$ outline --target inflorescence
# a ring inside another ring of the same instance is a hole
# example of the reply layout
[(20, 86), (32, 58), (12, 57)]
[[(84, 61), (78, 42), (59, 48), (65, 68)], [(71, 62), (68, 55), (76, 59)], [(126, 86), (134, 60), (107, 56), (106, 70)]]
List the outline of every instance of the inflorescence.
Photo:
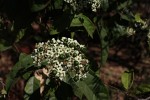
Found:
[(86, 50), (85, 46), (80, 44), (75, 40), (68, 38), (64, 37), (63, 36), (61, 40), (57, 39), (57, 40), (53, 38), (51, 41), (43, 42), (36, 44), (34, 51), (32, 54), (33, 62), (35, 65), (36, 66), (41, 66), (44, 64), (46, 67), (43, 68), (43, 72), (46, 76), (50, 77), (53, 76), (58, 78), (61, 80), (63, 80), (66, 76), (68, 74), (72, 76), (70, 77), (77, 79), (75, 80), (80, 80), (81, 78), (85, 78), (87, 73), (88, 73), (89, 60), (86, 58), (85, 54), (84, 54)]
[(101, 0), (64, 0), (65, 2), (70, 4), (75, 10), (82, 10), (84, 8), (88, 8), (91, 4), (91, 8), (93, 12), (96, 12), (98, 8), (99, 9), (101, 5)]

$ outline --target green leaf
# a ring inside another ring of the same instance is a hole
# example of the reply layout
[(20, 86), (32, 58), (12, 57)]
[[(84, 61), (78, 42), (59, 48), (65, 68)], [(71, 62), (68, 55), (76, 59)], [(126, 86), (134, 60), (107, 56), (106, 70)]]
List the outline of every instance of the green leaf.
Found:
[(56, 9), (62, 9), (63, 4), (63, 0), (55, 0), (54, 3), (55, 10)]
[(50, 95), (49, 100), (57, 100), (55, 93), (56, 90), (54, 89), (50, 89), (49, 92), (49, 97)]
[(92, 21), (86, 16), (82, 14), (77, 14), (79, 15), (75, 15), (70, 25), (70, 27), (76, 27), (83, 26), (87, 32), (90, 37), (93, 38), (93, 33), (94, 33), (96, 28)]
[(145, 24), (143, 23), (145, 23), (141, 18), (139, 13), (136, 13), (135, 16), (135, 21), (138, 22)]
[(150, 92), (150, 84), (142, 84), (140, 85), (136, 88), (135, 94), (136, 92), (137, 96), (139, 94), (147, 93)]
[(75, 15), (73, 19), (72, 20), (71, 25), (70, 23), (70, 27), (78, 27), (83, 26), (80, 20), (79, 16)]
[(21, 29), (16, 37), (16, 38), (15, 42), (19, 42), (19, 40), (21, 40), (25, 34), (25, 29)]
[(126, 1), (120, 4), (117, 8), (117, 10), (121, 10), (126, 8), (131, 5), (129, 4), (132, 4), (132, 0), (127, 0), (129, 1)]
[(78, 98), (79, 96), (80, 100), (82, 99), (83, 93), (80, 89), (80, 87), (78, 87), (78, 86), (74, 80), (72, 79), (70, 75), (68, 75), (68, 80), (65, 82), (71, 85), (74, 91), (74, 93)]
[(88, 77), (76, 82), (72, 80), (74, 79), (69, 79), (71, 80), (67, 82), (73, 87), (73, 88), (75, 95), (79, 97), (81, 100), (84, 94), (88, 100), (99, 100), (100, 97), (101, 99), (102, 100), (109, 100), (109, 94), (107, 89), (100, 79), (98, 79), (100, 78), (96, 76), (94, 72), (89, 73), (91, 72), (89, 72), (87, 75), (87, 76)]
[(121, 81), (125, 89), (128, 90), (132, 85), (134, 75), (133, 71), (126, 71), (122, 74), (121, 79)]
[(48, 88), (46, 92), (44, 90), (45, 94), (43, 96), (43, 100), (57, 100), (55, 94), (56, 89), (52, 88), (49, 86), (48, 85), (49, 90)]
[(101, 6), (104, 11), (106, 11), (109, 7), (109, 1), (107, 0), (101, 0)]
[(56, 97), (53, 97), (49, 98), (49, 100), (57, 100), (57, 98)]
[(0, 52), (3, 51), (4, 51), (11, 48), (13, 46), (5, 46), (4, 44), (0, 44)]
[(82, 92), (86, 97), (88, 100), (98, 100), (95, 98), (97, 98), (93, 92), (88, 86), (85, 82), (81, 81), (80, 81), (76, 83), (80, 90), (81, 92), (82, 90)]
[(37, 12), (44, 9), (50, 4), (51, 0), (49, 0), (45, 3), (34, 3), (31, 7), (31, 11), (33, 12)]
[(53, 31), (55, 32), (52, 32), (57, 34), (58, 31), (60, 33), (69, 28), (71, 22), (73, 17), (73, 15), (71, 15), (71, 11), (69, 10), (65, 10), (67, 11), (64, 11), (62, 15), (61, 15), (56, 19), (55, 20), (53, 23), (54, 23), (54, 30)]
[(74, 38), (75, 34), (75, 32), (71, 32), (71, 38)]
[(23, 79), (26, 80), (31, 76), (32, 72), (33, 71), (27, 71), (27, 73), (24, 73), (22, 76)]
[(101, 66), (102, 66), (106, 63), (108, 56), (109, 42), (107, 38), (108, 36), (108, 29), (103, 27), (102, 28), (100, 32), (100, 35), (101, 47), (102, 48), (101, 53)]
[(49, 31), (50, 35), (55, 35), (59, 33), (56, 29), (52, 29)]
[(26, 94), (24, 96), (24, 100), (30, 100), (30, 96)]
[(40, 36), (34, 36), (33, 38), (38, 41), (42, 41), (42, 37)]
[(131, 19), (128, 15), (124, 14), (120, 14), (121, 18), (128, 21), (131, 21)]
[(108, 91), (106, 87), (99, 78), (99, 77), (96, 76), (94, 72), (89, 72), (89, 74), (87, 74), (87, 78), (86, 78), (83, 80), (89, 87), (93, 92), (97, 98), (101, 98), (101, 100), (109, 100), (109, 95)]
[(79, 100), (81, 100), (83, 96), (83, 92), (82, 92), (80, 87), (77, 86), (77, 84), (74, 84), (76, 85), (72, 86), (74, 90), (74, 94), (79, 98), (81, 99)]
[(14, 66), (11, 71), (8, 75), (6, 81), (6, 91), (9, 91), (12, 85), (16, 82), (19, 77), (21, 77), (22, 73), (21, 72), (32, 66), (33, 66), (33, 61), (31, 57), (31, 55), (23, 54), (24, 53), (20, 54), (19, 60)]
[(10, 29), (11, 32), (14, 31), (14, 21)]
[(86, 30), (87, 31), (89, 36), (92, 38), (93, 38), (93, 34), (96, 28), (95, 26), (90, 19), (86, 16), (85, 15), (81, 15), (81, 17), (83, 20), (83, 25)]
[(116, 25), (115, 23), (116, 27), (114, 27), (112, 33), (115, 34), (114, 37), (114, 39), (117, 39), (122, 36), (127, 34), (127, 31), (125, 26), (120, 25), (116, 23)]
[(30, 78), (26, 84), (25, 88), (25, 92), (30, 95), (34, 93), (40, 86), (40, 84), (39, 80), (37, 80), (34, 76)]

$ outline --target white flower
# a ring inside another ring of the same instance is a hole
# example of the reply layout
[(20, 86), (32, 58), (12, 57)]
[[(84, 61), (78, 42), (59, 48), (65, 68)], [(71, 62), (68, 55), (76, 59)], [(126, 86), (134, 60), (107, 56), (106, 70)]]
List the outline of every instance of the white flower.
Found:
[(92, 11), (96, 12), (98, 8), (99, 9), (101, 5), (101, 0), (63, 0), (66, 2), (70, 4), (74, 10), (79, 11), (83, 10), (85, 8), (89, 8), (89, 5), (91, 5), (91, 7)]
[[(35, 49), (31, 57), (32, 59), (33, 57), (33, 62), (35, 65), (36, 66), (41, 66), (43, 61), (45, 62), (46, 60), (47, 64), (45, 68), (43, 68), (43, 72), (46, 76), (51, 77), (51, 74), (55, 74), (53, 75), (59, 78), (59, 79), (63, 81), (63, 80), (66, 75), (66, 73), (70, 73), (72, 71), (78, 74), (74, 75), (79, 78), (77, 79), (81, 79), (83, 75), (87, 73), (87, 71), (85, 69), (87, 64), (89, 64), (89, 63), (88, 59), (82, 57), (84, 54), (84, 52), (79, 50), (84, 49), (85, 49), (85, 47), (84, 45), (80, 45), (77, 41), (70, 38), (62, 37), (62, 39), (58, 40), (60, 39), (55, 40), (54, 38), (50, 41), (45, 42), (45, 43), (43, 42), (36, 44)], [(87, 63), (82, 63), (84, 61)]]
[(52, 39), (52, 42), (55, 43), (56, 43), (56, 41), (53, 37)]
[(150, 29), (147, 35), (147, 36), (150, 41)]
[(88, 77), (87, 76), (87, 73), (81, 76), (84, 78)]
[(68, 3), (73, 3), (74, 0), (63, 0)]
[(80, 68), (83, 68), (83, 65), (79, 65)]
[(38, 52), (37, 49), (34, 49), (35, 52)]
[(72, 64), (72, 63), (68, 61), (67, 66), (67, 68), (71, 68)]
[(62, 37), (61, 41), (62, 40), (63, 42), (68, 39), (66, 37)]
[(84, 45), (80, 45), (80, 48), (85, 48), (85, 46)]
[(42, 42), (37, 45), (40, 47), (42, 47), (44, 43), (45, 42)]
[(128, 35), (132, 35), (135, 34), (135, 30), (133, 28), (129, 27), (127, 27), (127, 30), (126, 30), (128, 34)]
[(102, 0), (93, 0), (92, 5), (92, 11), (95, 12), (96, 12), (99, 7), (100, 9), (101, 1)]
[(83, 59), (82, 58), (79, 54), (79, 56), (76, 56), (74, 59), (79, 62)]

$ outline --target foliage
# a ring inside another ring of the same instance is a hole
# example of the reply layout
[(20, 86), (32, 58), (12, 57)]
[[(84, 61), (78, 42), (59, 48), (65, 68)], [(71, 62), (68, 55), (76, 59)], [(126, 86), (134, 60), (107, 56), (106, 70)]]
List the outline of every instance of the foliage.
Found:
[[(41, 98), (57, 98), (60, 96), (51, 96), (51, 94), (55, 94), (58, 92), (62, 92), (59, 89), (63, 83), (64, 82), (72, 86), (73, 87), (72, 89), (68, 91), (64, 91), (64, 92), (68, 92), (73, 91), (78, 98), (82, 99), (84, 95), (89, 100), (93, 99), (94, 100), (98, 100), (96, 99), (101, 98), (108, 99), (108, 92), (106, 88), (101, 81), (94, 73), (93, 71), (88, 68), (89, 64), (85, 57), (82, 53), (84, 49), (85, 49), (83, 45), (79, 45), (77, 41), (73, 41), (73, 40), (69, 38), (69, 39), (63, 37), (62, 40), (58, 40), (52, 39), (52, 41), (49, 41), (45, 43), (42, 43), (36, 44), (35, 52), (32, 53), (32, 56), (30, 55), (21, 54), (20, 57), (19, 62), (15, 65), (13, 69), (7, 78), (6, 85), (6, 89), (8, 92), (13, 82), (17, 80), (16, 78), (19, 77), (16, 75), (24, 76), (24, 78), (28, 80), (25, 87), (25, 94), (26, 92), (25, 98), (30, 100), (37, 90), (41, 94)], [(73, 94), (71, 95), (64, 96), (60, 99), (69, 98), (73, 98)], [(35, 71), (34, 74), (30, 72), (30, 70)], [(63, 87), (64, 89), (68, 89), (68, 85), (67, 87)], [(71, 52), (70, 53), (68, 48), (70, 48)], [(66, 45), (62, 45), (63, 42)], [(51, 52), (53, 54), (47, 54)], [(64, 55), (68, 53), (68, 56)], [(71, 63), (70, 60), (74, 60)], [(29, 75), (24, 75), (26, 74), (31, 74)], [(39, 54), (43, 54), (44, 55), (39, 55)], [(49, 51), (52, 50), (53, 52)], [(57, 94), (60, 95), (60, 93)], [(61, 47), (58, 46), (60, 45)], [(48, 92), (43, 92), (46, 91)]]
[[(65, 100), (76, 96), (80, 99), (97, 100), (100, 98), (103, 100), (109, 100), (109, 93), (105, 85), (101, 81), (95, 74), (95, 70), (93, 71), (92, 69), (98, 66), (90, 66), (93, 67), (90, 72), (84, 80), (75, 81), (70, 75), (66, 76), (67, 82), (59, 81), (55, 78), (49, 78), (43, 81), (43, 78), (41, 78), (46, 76), (41, 75), (40, 71), (43, 66), (39, 67), (35, 66), (32, 59), (30, 54), (33, 50), (35, 43), (40, 42), (44, 42), (53, 38), (59, 38), (63, 36), (75, 38), (79, 33), (79, 36), (88, 35), (88, 39), (96, 39), (95, 35), (98, 36), (99, 41), (101, 49), (100, 58), (101, 58), (100, 67), (104, 66), (107, 60), (108, 56), (109, 47), (115, 43), (120, 37), (127, 37), (136, 34), (139, 30), (144, 31), (148, 31), (149, 27), (146, 21), (142, 19), (140, 14), (132, 11), (132, 6), (135, 1), (129, 0), (118, 1), (114, 0), (111, 1), (107, 0), (43, 0), (28, 0), (18, 1), (16, 0), (12, 2), (1, 0), (0, 15), (0, 52), (8, 49), (12, 49), (20, 54), (19, 60), (14, 66), (12, 70), (7, 77), (6, 84), (6, 91), (9, 92), (11, 88), (17, 81), (20, 76), (26, 81), (25, 94), (24, 98), (29, 99), (33, 98), (37, 94), (44, 89), (44, 91), (41, 96), (42, 98), (46, 99), (50, 98), (54, 100), (60, 96), (61, 97), (60, 91), (64, 88), (64, 93), (61, 99), (67, 97)], [(133, 81), (134, 79), (132, 71), (127, 71), (122, 74), (122, 80), (121, 80), (126, 92), (130, 94), (131, 92)], [(138, 89), (142, 88), (137, 86), (137, 92), (132, 91), (136, 94), (142, 93)], [(150, 90), (149, 88), (143, 88), (143, 92), (149, 92)], [(150, 41), (149, 34), (146, 33), (149, 41)], [(27, 48), (25, 48), (25, 43), (29, 44)], [(40, 81), (35, 78), (36, 74)], [(72, 90), (74, 92), (71, 94), (67, 94), (67, 92), (71, 93)], [(37, 69), (39, 72), (35, 73)], [(42, 81), (45, 83), (41, 83)], [(92, 62), (92, 60), (89, 61)]]
[(124, 87), (124, 88), (128, 90), (132, 85), (134, 77), (133, 73), (134, 74), (132, 71), (125, 71), (122, 75), (121, 80)]

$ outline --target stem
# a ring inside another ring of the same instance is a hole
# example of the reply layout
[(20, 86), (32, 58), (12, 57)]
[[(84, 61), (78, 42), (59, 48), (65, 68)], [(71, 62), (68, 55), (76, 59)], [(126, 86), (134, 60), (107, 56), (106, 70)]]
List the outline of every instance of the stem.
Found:
[[(141, 100), (139, 98), (132, 94), (129, 94), (129, 93), (118, 88), (114, 86), (110, 85), (105, 85), (113, 89), (117, 90), (121, 92), (127, 96), (131, 97), (137, 100)], [(150, 98), (150, 97), (149, 96), (149, 98)], [(142, 100), (143, 100), (143, 99), (142, 98)], [(144, 100), (145, 100), (145, 99), (144, 98)], [(147, 100), (147, 99), (146, 98), (146, 100)]]

